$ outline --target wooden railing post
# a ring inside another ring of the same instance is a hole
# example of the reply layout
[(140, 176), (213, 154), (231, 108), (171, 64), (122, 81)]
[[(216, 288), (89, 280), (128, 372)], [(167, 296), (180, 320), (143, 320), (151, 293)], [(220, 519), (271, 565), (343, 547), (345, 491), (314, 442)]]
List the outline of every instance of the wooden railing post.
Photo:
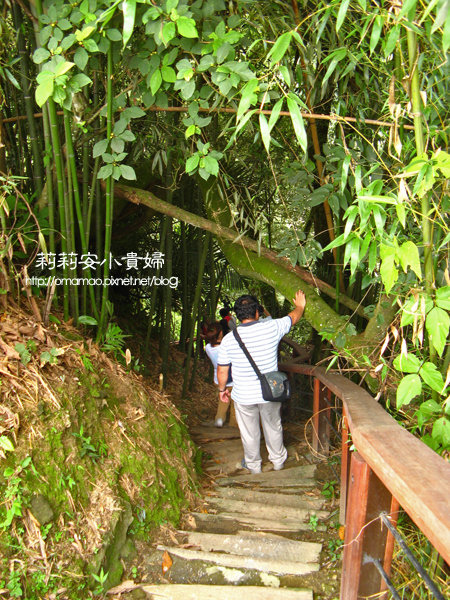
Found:
[(346, 509), (346, 520), (340, 600), (356, 600), (378, 594), (383, 589), (381, 577), (372, 561), (377, 560), (386, 565), (386, 549), (387, 529), (381, 525), (379, 516), (382, 512), (390, 513), (392, 506), (392, 496), (361, 456), (355, 451), (351, 455), (351, 462), (348, 495), (348, 501)]
[[(384, 558), (383, 564), (383, 568), (386, 573), (389, 578), (391, 574), (391, 567), (393, 555), (394, 545), (394, 538), (391, 532), (388, 530), (387, 535)], [(397, 500), (392, 497), (390, 513), (390, 520), (393, 526), (396, 527), (397, 523), (400, 506)], [(384, 591), (388, 589), (383, 579), (381, 583), (380, 591)], [(389, 596), (388, 592), (380, 596), (380, 600), (388, 600)]]
[(349, 432), (346, 410), (344, 405), (343, 412), (341, 434), (341, 470), (340, 493), (340, 512), (339, 519), (341, 524), (344, 525), (346, 521), (346, 514), (350, 465)]
[(313, 412), (313, 425), (312, 446), (314, 451), (323, 455), (329, 454), (329, 446), (330, 428), (329, 421), (331, 410), (324, 398), (324, 389), (319, 379), (315, 378), (314, 383)]

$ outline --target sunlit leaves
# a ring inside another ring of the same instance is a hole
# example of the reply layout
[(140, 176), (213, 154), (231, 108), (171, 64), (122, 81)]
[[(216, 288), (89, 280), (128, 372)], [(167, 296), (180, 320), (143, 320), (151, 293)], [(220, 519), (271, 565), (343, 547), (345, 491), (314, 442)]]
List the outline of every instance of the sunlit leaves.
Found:
[(33, 55), (33, 59), (34, 63), (39, 64), (43, 63), (44, 62), (51, 56), (49, 51), (47, 49), (41, 48), (37, 48), (39, 49), (36, 49)]
[(131, 37), (134, 28), (136, 12), (136, 0), (123, 0), (122, 4), (123, 20), (123, 47), (125, 47)]
[(345, 19), (350, 2), (350, 0), (344, 0), (340, 3), (336, 22), (336, 33), (338, 33)]
[(267, 152), (269, 153), (270, 143), (270, 139), (271, 139), (269, 126), (266, 117), (263, 113), (259, 113), (259, 119), (261, 135), (263, 143)]
[(128, 180), (136, 180), (136, 175), (134, 169), (130, 166), (124, 164), (120, 164), (120, 172), (123, 178), (124, 178)]
[(420, 394), (422, 390), (422, 383), (419, 375), (415, 374), (410, 374), (405, 377), (401, 380), (396, 393), (396, 405), (398, 409), (405, 405), (409, 404), (411, 400)]
[(150, 88), (152, 95), (153, 93), (154, 96), (161, 86), (162, 80), (162, 74), (160, 69), (156, 69), (152, 75), (150, 79)]
[(286, 32), (279, 37), (269, 52), (267, 56), (268, 59), (271, 58), (271, 66), (278, 62), (282, 60), (288, 49), (292, 38), (291, 32)]
[(441, 288), (437, 289), (436, 294), (436, 305), (442, 309), (450, 311), (450, 286), (446, 286)]
[(89, 58), (88, 52), (82, 47), (79, 47), (76, 51), (74, 55), (74, 61), (77, 66), (80, 70), (84, 70), (88, 62)]
[(307, 148), (307, 137), (303, 119), (298, 105), (295, 99), (290, 96), (288, 96), (286, 100), (290, 115), (291, 120), (293, 125), (296, 137), (303, 151), (306, 152)]
[(249, 108), (253, 104), (257, 101), (257, 96), (255, 92), (258, 88), (259, 84), (259, 79), (254, 78), (247, 82), (242, 89), (241, 94), (241, 99), (238, 107), (237, 114), (237, 120), (239, 120)]
[(197, 38), (198, 34), (195, 23), (194, 19), (189, 18), (184, 16), (180, 16), (176, 21), (177, 30), (180, 35), (186, 38)]
[(444, 350), (447, 338), (449, 333), (450, 319), (448, 312), (438, 307), (434, 307), (427, 316), (425, 324), (430, 340), (430, 341), (437, 352), (441, 357)]
[(381, 15), (377, 15), (374, 20), (369, 44), (370, 53), (372, 54), (378, 44), (381, 34), (383, 26), (383, 18)]

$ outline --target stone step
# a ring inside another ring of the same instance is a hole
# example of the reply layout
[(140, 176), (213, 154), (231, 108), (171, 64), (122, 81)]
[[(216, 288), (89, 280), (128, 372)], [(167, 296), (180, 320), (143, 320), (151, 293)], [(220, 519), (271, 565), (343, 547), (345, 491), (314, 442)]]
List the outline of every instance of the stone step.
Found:
[(240, 436), (239, 429), (234, 427), (225, 426), (221, 428), (213, 426), (195, 426), (190, 429), (191, 436), (198, 442), (221, 440), (238, 439), (240, 440)]
[[(307, 523), (297, 521), (292, 519), (288, 520), (283, 520), (279, 519), (273, 520), (269, 520), (240, 513), (226, 512), (221, 512), (220, 514), (200, 513), (190, 513), (197, 523), (203, 523), (203, 531), (209, 520), (215, 527), (220, 526), (220, 521), (229, 520), (245, 526), (253, 527), (255, 530), (268, 531), (287, 531), (291, 532), (306, 531), (312, 531), (312, 527)], [(317, 525), (314, 531), (326, 531), (326, 527), (322, 525)]]
[(193, 550), (184, 548), (165, 546), (158, 546), (158, 549), (166, 551), (172, 556), (176, 556), (185, 560), (209, 562), (224, 567), (234, 569), (239, 569), (254, 570), (266, 573), (272, 573), (278, 575), (284, 575), (299, 576), (308, 574), (319, 570), (319, 563), (304, 563), (295, 561), (266, 559), (253, 556), (234, 554), (227, 554), (216, 552), (212, 552)]
[[(220, 497), (246, 501), (251, 500), (257, 502), (267, 503), (272, 505), (287, 506), (298, 508), (304, 508), (314, 512), (319, 517), (318, 513), (325, 503), (325, 498), (304, 495), (298, 495), (258, 491), (246, 488), (230, 487), (216, 487), (215, 490)], [(207, 495), (206, 500), (210, 499)]]
[(275, 535), (252, 532), (242, 532), (237, 535), (226, 535), (220, 534), (180, 531), (187, 539), (187, 543), (199, 547), (201, 551), (213, 552), (218, 551), (247, 556), (255, 556), (259, 558), (275, 560), (281, 559), (292, 562), (313, 563), (318, 562), (322, 546), (318, 543), (294, 541)]
[(241, 600), (245, 595), (245, 600), (313, 600), (313, 594), (312, 590), (299, 589), (295, 590), (283, 588), (266, 588), (255, 586), (247, 586), (241, 587), (230, 585), (231, 586), (210, 585), (180, 585), (172, 584), (170, 585), (144, 585), (140, 588), (154, 600)]
[(280, 471), (272, 471), (255, 474), (251, 474), (247, 473), (239, 475), (217, 479), (217, 482), (220, 486), (232, 484), (258, 484), (264, 487), (283, 487), (296, 486), (303, 487), (318, 484), (314, 479), (316, 469), (316, 465), (303, 465), (284, 469)]
[(286, 520), (291, 520), (308, 521), (310, 516), (314, 513), (319, 518), (330, 516), (327, 511), (313, 511), (309, 509), (299, 508), (287, 506), (281, 506), (268, 503), (264, 503), (251, 501), (237, 500), (225, 498), (208, 498), (208, 505), (222, 509), (226, 512), (231, 512), (252, 515), (257, 515), (260, 519), (275, 520), (279, 519), (281, 523)]

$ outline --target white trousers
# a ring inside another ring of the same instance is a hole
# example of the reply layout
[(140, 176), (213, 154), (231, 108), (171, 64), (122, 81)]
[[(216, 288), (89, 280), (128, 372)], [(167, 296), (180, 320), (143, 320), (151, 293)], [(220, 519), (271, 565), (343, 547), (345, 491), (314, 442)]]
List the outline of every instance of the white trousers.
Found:
[(263, 429), (265, 442), (269, 459), (273, 464), (275, 468), (281, 468), (287, 457), (287, 451), (283, 443), (283, 432), (280, 413), (281, 411), (281, 402), (270, 402), (248, 405), (235, 402), (235, 408), (236, 418), (240, 432), (241, 439), (243, 446), (245, 462), (249, 470), (253, 473), (257, 473), (261, 472), (261, 466), (260, 443), (261, 433), (260, 420)]

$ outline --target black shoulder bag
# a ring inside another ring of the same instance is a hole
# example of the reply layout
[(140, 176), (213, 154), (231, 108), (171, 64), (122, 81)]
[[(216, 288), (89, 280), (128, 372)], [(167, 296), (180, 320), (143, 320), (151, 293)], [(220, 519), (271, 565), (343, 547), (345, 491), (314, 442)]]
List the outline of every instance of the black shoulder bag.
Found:
[(273, 371), (268, 373), (262, 374), (244, 344), (236, 328), (232, 332), (237, 342), (249, 361), (260, 381), (261, 385), (263, 399), (266, 401), (281, 402), (289, 399), (291, 394), (289, 379), (285, 373), (278, 371)]

